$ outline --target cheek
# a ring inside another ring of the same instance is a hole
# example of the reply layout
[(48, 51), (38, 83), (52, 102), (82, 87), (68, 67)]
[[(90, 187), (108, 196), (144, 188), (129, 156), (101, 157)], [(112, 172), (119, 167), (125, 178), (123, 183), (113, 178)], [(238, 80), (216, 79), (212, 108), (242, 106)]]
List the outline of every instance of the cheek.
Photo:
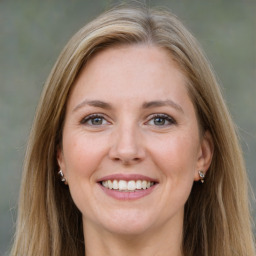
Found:
[(182, 177), (183, 179), (187, 177), (190, 179), (194, 177), (194, 172), (197, 161), (198, 141), (195, 135), (194, 138), (188, 135), (186, 136), (181, 136), (177, 135), (175, 136), (171, 136), (165, 140), (159, 141), (155, 144), (156, 146), (152, 148), (151, 153), (152, 157), (154, 161), (160, 168), (164, 172), (166, 176), (171, 176), (175, 179)]
[(70, 181), (74, 179), (79, 179), (83, 176), (91, 176), (99, 164), (104, 154), (104, 143), (100, 143), (96, 140), (91, 139), (86, 136), (81, 136), (81, 134), (67, 133), (69, 136), (64, 137), (63, 144), (63, 149), (66, 169), (66, 173), (67, 177)]
[(80, 132), (76, 133), (68, 132), (65, 134), (68, 136), (63, 136), (63, 147), (65, 166), (65, 175), (67, 179), (72, 199), (80, 211), (87, 216), (93, 216), (91, 212), (91, 207), (89, 206), (93, 200), (95, 200), (93, 192), (93, 184), (95, 183), (94, 174), (100, 165), (106, 149), (102, 146), (107, 144), (105, 143), (99, 143), (98, 139), (90, 138), (87, 136)]
[(190, 194), (191, 190), (194, 180), (194, 170), (196, 162), (196, 153), (198, 145), (197, 139), (191, 139), (192, 137), (188, 135), (184, 136), (176, 133), (175, 136), (169, 136), (163, 140), (158, 140), (154, 147), (151, 147), (151, 158), (154, 162), (154, 164), (161, 175), (160, 183), (161, 183), (163, 188), (162, 191), (161, 196), (159, 199), (159, 203), (164, 206), (161, 210), (162, 217), (163, 215), (165, 220), (176, 214), (183, 211), (186, 202)]

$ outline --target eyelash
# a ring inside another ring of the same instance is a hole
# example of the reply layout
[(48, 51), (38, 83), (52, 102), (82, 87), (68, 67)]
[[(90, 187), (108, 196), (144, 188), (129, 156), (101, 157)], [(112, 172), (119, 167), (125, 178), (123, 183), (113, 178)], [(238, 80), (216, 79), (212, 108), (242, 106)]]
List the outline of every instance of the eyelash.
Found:
[(158, 118), (163, 120), (165, 122), (167, 121), (168, 123), (167, 125), (166, 123), (158, 125), (154, 123), (154, 124), (151, 125), (162, 127), (171, 126), (169, 125), (177, 124), (177, 123), (173, 118), (166, 114), (152, 114), (154, 115), (150, 116), (150, 119), (145, 123), (149, 124), (150, 121), (154, 121)]
[(108, 122), (104, 116), (105, 115), (97, 114), (92, 114), (90, 115), (89, 115), (83, 118), (80, 122), (80, 124), (92, 126), (96, 126), (105, 125), (101, 123), (102, 124), (94, 124), (90, 123), (89, 125), (90, 120), (92, 122), (94, 120), (98, 118), (102, 120), (103, 123), (105, 121), (107, 124)]
[[(177, 123), (173, 118), (166, 114), (155, 114), (151, 115), (146, 123), (147, 124), (152, 126), (163, 127), (169, 126)], [(80, 122), (80, 124), (84, 125), (95, 126), (101, 126), (106, 124), (109, 123), (106, 119), (104, 115), (100, 114), (92, 114), (83, 118)], [(98, 119), (97, 118), (101, 120), (101, 123), (99, 124), (93, 124), (92, 122), (93, 120)], [(155, 121), (157, 118), (162, 120), (164, 123), (162, 124), (156, 124)], [(152, 124), (150, 124), (151, 121), (155, 122)], [(167, 122), (169, 123), (166, 124), (166, 121)]]

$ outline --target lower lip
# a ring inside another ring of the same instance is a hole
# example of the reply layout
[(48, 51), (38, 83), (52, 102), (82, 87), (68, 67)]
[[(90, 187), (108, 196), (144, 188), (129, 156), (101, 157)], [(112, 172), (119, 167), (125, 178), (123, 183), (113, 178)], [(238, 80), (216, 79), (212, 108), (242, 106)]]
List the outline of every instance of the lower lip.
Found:
[(143, 190), (139, 190), (132, 192), (122, 192), (117, 190), (111, 189), (106, 188), (100, 184), (99, 185), (104, 192), (109, 196), (118, 200), (134, 200), (142, 198), (150, 194), (155, 189), (156, 185), (154, 185), (147, 189)]

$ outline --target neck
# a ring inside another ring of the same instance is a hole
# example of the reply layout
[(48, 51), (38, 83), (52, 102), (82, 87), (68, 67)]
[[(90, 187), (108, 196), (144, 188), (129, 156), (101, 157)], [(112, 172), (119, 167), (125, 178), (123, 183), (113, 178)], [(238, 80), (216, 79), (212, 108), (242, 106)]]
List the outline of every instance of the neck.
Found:
[(88, 223), (84, 221), (85, 246), (86, 256), (91, 256), (102, 255), (109, 256), (130, 255), (151, 256), (155, 256), (159, 255), (164, 256), (182, 256), (182, 221), (171, 226), (165, 225), (160, 229), (154, 230), (150, 230), (141, 234), (116, 234), (95, 226)]

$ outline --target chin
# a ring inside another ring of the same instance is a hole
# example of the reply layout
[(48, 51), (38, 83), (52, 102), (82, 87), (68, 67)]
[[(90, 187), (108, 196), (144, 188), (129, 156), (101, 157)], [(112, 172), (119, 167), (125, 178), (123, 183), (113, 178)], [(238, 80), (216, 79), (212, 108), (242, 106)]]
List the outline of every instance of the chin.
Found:
[(132, 212), (134, 211), (122, 212), (124, 211), (120, 211), (116, 213), (115, 213), (105, 220), (104, 221), (102, 227), (109, 232), (114, 233), (120, 235), (139, 235), (145, 233), (152, 227), (154, 222), (152, 217), (145, 215), (145, 211), (144, 210), (144, 214), (138, 211)]
[(143, 225), (140, 223), (133, 223), (127, 222), (126, 224), (122, 225), (110, 224), (104, 228), (107, 230), (107, 231), (113, 234), (115, 234), (123, 236), (137, 236), (145, 234), (149, 229), (148, 225)]

